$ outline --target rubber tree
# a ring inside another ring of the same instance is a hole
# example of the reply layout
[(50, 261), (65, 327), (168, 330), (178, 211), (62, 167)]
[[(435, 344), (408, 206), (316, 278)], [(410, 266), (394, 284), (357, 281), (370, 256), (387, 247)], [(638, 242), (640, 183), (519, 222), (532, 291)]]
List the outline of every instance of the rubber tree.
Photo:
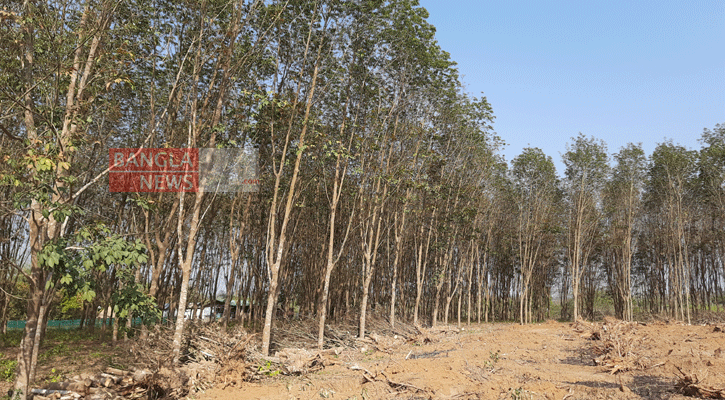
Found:
[[(20, 346), (14, 395), (25, 399), (35, 374), (37, 358), (47, 321), (53, 283), (59, 278), (53, 271), (59, 261), (40, 256), (48, 246), (55, 246), (64, 234), (68, 218), (77, 211), (72, 202), (87, 188), (72, 188), (82, 173), (79, 161), (84, 158), (78, 150), (88, 143), (88, 138), (100, 137), (100, 133), (92, 129), (94, 117), (98, 117), (111, 102), (105, 102), (104, 86), (113, 80), (124, 78), (119, 65), (126, 60), (114, 49), (105, 47), (112, 33), (122, 30), (116, 22), (115, 4), (108, 2), (59, 2), (53, 5), (28, 1), (14, 3), (3, 10), (4, 25), (0, 30), (0, 40), (9, 45), (2, 54), (3, 77), (15, 83), (3, 90), (2, 109), (22, 116), (14, 127), (8, 127), (1, 123), (3, 133), (21, 143), (19, 153), (6, 160), (15, 170), (2, 179), (14, 186), (21, 205), (17, 211), (23, 215), (28, 225), (28, 247), (30, 251), (30, 271), (24, 274), (31, 288), (27, 306), (27, 321)], [(65, 10), (62, 15), (56, 10)]]
[(574, 307), (573, 316), (575, 321), (580, 317), (579, 304), (581, 277), (590, 260), (594, 248), (597, 230), (601, 222), (600, 206), (601, 192), (609, 171), (607, 149), (605, 143), (592, 137), (588, 138), (580, 133), (567, 148), (567, 152), (563, 156), (563, 162), (565, 166), (565, 188), (569, 207), (567, 224), (568, 236), (568, 245), (567, 249), (569, 266), (571, 273)]
[(637, 249), (636, 241), (638, 234), (635, 230), (642, 210), (641, 206), (647, 168), (647, 160), (640, 144), (636, 145), (630, 143), (613, 156), (616, 161), (611, 178), (606, 185), (604, 199), (605, 212), (609, 220), (609, 241), (614, 255), (613, 264), (611, 268), (613, 292), (617, 299), (615, 310), (618, 318), (631, 321), (633, 317), (632, 290), (632, 268), (633, 256)]
[(648, 171), (647, 192), (647, 208), (649, 213), (656, 213), (662, 222), (664, 241), (667, 245), (665, 254), (669, 271), (669, 295), (674, 317), (691, 322), (690, 292), (691, 284), (691, 274), (689, 256), (689, 246), (691, 239), (688, 234), (692, 216), (692, 202), (696, 186), (696, 168), (697, 152), (668, 141), (657, 145), (650, 158), (650, 167)]
[[(265, 309), (265, 314), (262, 338), (262, 353), (267, 356), (269, 352), (273, 318), (278, 294), (280, 273), (287, 244), (291, 214), (294, 206), (294, 200), (297, 196), (297, 186), (302, 158), (305, 153), (307, 131), (311, 129), (311, 116), (318, 79), (323, 57), (323, 50), (327, 44), (326, 40), (328, 23), (333, 19), (333, 15), (325, 11), (319, 2), (299, 5), (300, 10), (292, 10), (309, 19), (303, 42), (303, 49), (299, 60), (292, 60), (285, 58), (294, 55), (282, 52), (282, 38), (278, 38), (279, 44), (276, 63), (299, 63), (296, 87), (291, 99), (286, 104), (276, 99), (270, 102), (271, 107), (292, 109), (286, 120), (276, 121), (272, 119), (265, 122), (272, 142), (272, 165), (274, 177), (274, 187), (270, 205), (265, 248), (267, 274), (269, 285)], [(286, 188), (282, 187), (283, 181), (287, 178), (285, 174), (290, 167), (292, 172)], [(275, 80), (275, 87), (279, 92), (281, 83)], [(290, 166), (288, 159), (294, 157), (294, 165)], [(281, 130), (281, 146), (276, 146), (280, 134)], [(288, 153), (293, 145), (295, 149), (294, 154)], [(297, 114), (301, 107), (302, 115)]]
[(325, 249), (324, 271), (318, 309), (318, 348), (323, 349), (325, 322), (327, 318), (331, 280), (333, 271), (345, 252), (355, 219), (355, 209), (340, 210), (340, 204), (344, 196), (353, 197), (353, 203), (360, 201), (360, 192), (356, 197), (354, 188), (346, 190), (349, 185), (349, 168), (357, 163), (364, 150), (359, 140), (365, 136), (364, 126), (370, 116), (371, 92), (367, 89), (374, 84), (374, 67), (378, 65), (377, 48), (381, 43), (377, 40), (381, 21), (380, 9), (376, 3), (343, 3), (335, 5), (338, 13), (351, 17), (346, 24), (345, 18), (341, 18), (335, 28), (338, 33), (333, 42), (340, 55), (331, 60), (331, 69), (335, 75), (324, 94), (322, 107), (330, 107), (335, 117), (328, 122), (326, 131), (317, 141), (319, 155), (314, 157), (320, 165), (328, 207), (327, 230)]
[[(246, 8), (243, 2), (214, 3), (200, 2), (187, 10), (193, 14), (189, 18), (190, 41), (184, 52), (189, 55), (189, 68), (183, 72), (188, 76), (184, 99), (184, 112), (179, 114), (179, 122), (187, 133), (186, 148), (205, 147), (216, 148), (217, 134), (227, 127), (226, 121), (222, 119), (229, 96), (238, 92), (231, 92), (232, 78), (248, 67), (249, 57), (254, 48), (250, 38), (243, 35), (249, 24), (249, 15), (253, 15), (259, 5), (258, 1)], [(185, 192), (180, 190), (176, 234), (179, 242), (176, 247), (178, 266), (182, 273), (173, 344), (173, 356), (175, 364), (180, 362), (182, 337), (186, 319), (185, 314), (192, 266), (195, 256), (197, 237), (204, 216), (201, 212), (207, 190), (202, 182), (196, 193), (189, 213), (186, 212)], [(241, 46), (252, 46), (248, 53), (238, 53), (221, 49), (235, 49), (238, 40)], [(199, 160), (200, 163), (210, 163), (214, 160)], [(176, 34), (183, 35), (184, 30), (180, 29)], [(210, 19), (211, 14), (217, 16), (215, 20)], [(221, 10), (232, 10), (225, 13)]]
[(515, 188), (518, 209), (517, 222), (517, 244), (519, 261), (521, 272), (520, 306), (519, 311), (521, 324), (529, 322), (531, 317), (526, 311), (526, 306), (531, 294), (530, 288), (532, 276), (537, 266), (546, 260), (545, 247), (551, 242), (555, 216), (554, 212), (557, 190), (557, 181), (556, 172), (552, 159), (545, 155), (539, 148), (526, 148), (512, 162), (512, 174)]
[[(712, 276), (725, 275), (725, 154), (725, 124), (717, 124), (712, 130), (705, 129), (700, 140), (702, 147), (699, 153), (698, 163), (699, 197), (703, 200), (706, 218), (712, 221), (709, 235)], [(707, 297), (717, 297), (716, 292)], [(718, 273), (717, 268), (718, 262), (720, 267)]]

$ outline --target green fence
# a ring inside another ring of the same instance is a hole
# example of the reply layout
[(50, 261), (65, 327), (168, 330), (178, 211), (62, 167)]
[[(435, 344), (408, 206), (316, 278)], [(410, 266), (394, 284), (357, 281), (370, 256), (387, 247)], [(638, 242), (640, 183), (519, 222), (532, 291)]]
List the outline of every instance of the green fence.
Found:
[[(71, 329), (80, 327), (80, 318), (75, 320), (52, 320), (48, 321), (48, 328), (63, 329)], [(8, 329), (24, 329), (26, 321), (22, 320), (15, 320), (13, 321), (8, 321), (7, 325)], [(136, 318), (132, 321), (134, 325), (141, 324), (143, 319), (139, 318)], [(98, 327), (102, 326), (104, 320), (99, 318), (96, 321), (95, 325)], [(110, 326), (113, 320), (111, 317), (106, 319), (108, 325)], [(86, 325), (88, 322), (86, 320)]]

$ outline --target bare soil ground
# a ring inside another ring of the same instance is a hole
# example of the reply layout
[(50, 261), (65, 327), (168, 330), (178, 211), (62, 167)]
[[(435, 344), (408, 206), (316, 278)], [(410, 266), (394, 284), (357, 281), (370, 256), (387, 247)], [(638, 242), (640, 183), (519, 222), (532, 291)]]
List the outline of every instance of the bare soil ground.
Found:
[[(369, 340), (355, 341), (349, 327), (331, 328), (329, 345), (338, 347), (320, 353), (313, 350), (314, 324), (310, 321), (281, 325), (275, 342), (279, 352), (273, 357), (263, 358), (256, 352), (259, 335), (249, 335), (239, 328), (224, 336), (216, 325), (204, 327), (190, 335), (192, 353), (216, 352), (216, 359), (202, 359), (188, 364), (183, 368), (189, 398), (198, 400), (221, 399), (438, 399), (664, 399), (725, 398), (725, 325), (720, 317), (715, 322), (689, 326), (675, 322), (628, 323), (611, 319), (595, 323), (562, 323), (553, 321), (529, 325), (498, 323), (431, 329), (407, 327), (393, 331), (383, 323), (373, 323)], [(131, 370), (150, 367), (150, 353), (157, 354), (155, 363), (161, 366), (169, 353), (160, 336), (152, 336), (147, 345), (130, 342), (112, 345), (98, 338), (48, 340), (41, 353), (38, 376), (41, 382), (62, 381), (83, 373), (96, 373), (109, 366)], [(16, 356), (16, 347), (0, 348), (4, 359)], [(10, 382), (0, 382), (0, 396), (10, 388)]]
[(524, 326), (500, 323), (465, 326), (459, 330), (428, 331), (416, 341), (386, 337), (369, 346), (344, 350), (338, 355), (326, 358), (326, 367), (315, 372), (294, 376), (281, 375), (222, 389), (221, 385), (194, 396), (198, 400), (217, 399), (431, 399), (686, 399), (696, 397), (722, 398), (725, 393), (725, 334), (723, 325), (688, 326), (677, 323), (654, 322), (642, 325), (611, 320), (599, 324), (550, 322)]

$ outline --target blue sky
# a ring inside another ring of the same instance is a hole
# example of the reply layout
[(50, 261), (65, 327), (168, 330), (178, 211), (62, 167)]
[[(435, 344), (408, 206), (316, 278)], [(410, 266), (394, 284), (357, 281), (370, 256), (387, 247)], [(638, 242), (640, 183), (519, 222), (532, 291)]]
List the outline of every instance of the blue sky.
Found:
[(572, 137), (580, 133), (605, 140), (611, 154), (630, 142), (641, 142), (647, 155), (666, 138), (692, 149), (700, 149), (698, 141), (703, 129), (725, 122), (725, 1), (639, 1), (457, 1), (419, 0), (430, 13), (428, 21), (436, 27), (436, 38), (443, 49), (451, 54), (470, 93), (476, 96), (485, 95), (492, 106), (496, 117), (494, 129), (508, 145), (502, 152), (509, 162), (525, 147), (538, 147), (554, 159), (559, 173), (563, 174), (561, 157)]

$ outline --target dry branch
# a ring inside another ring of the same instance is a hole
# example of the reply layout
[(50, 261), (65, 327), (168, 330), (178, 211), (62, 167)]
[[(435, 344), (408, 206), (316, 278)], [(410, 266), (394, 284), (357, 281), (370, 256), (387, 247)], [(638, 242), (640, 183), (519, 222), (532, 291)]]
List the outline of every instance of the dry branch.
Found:
[(174, 371), (166, 370), (153, 373), (147, 370), (138, 370), (134, 372), (126, 371), (113, 368), (107, 368), (105, 373), (94, 375), (83, 374), (68, 381), (51, 383), (44, 388), (36, 388), (31, 390), (36, 399), (47, 398), (71, 398), (106, 399), (127, 398), (131, 399), (142, 398), (158, 398), (162, 397), (175, 398), (183, 396), (188, 392), (184, 390), (184, 378)]
[(679, 373), (678, 380), (675, 386), (678, 392), (687, 396), (711, 399), (725, 399), (725, 388), (717, 388), (711, 385), (705, 384), (696, 373), (685, 373), (680, 367), (675, 366)]
[(390, 380), (385, 373), (384, 370), (374, 374), (368, 370), (364, 368), (357, 365), (354, 365), (349, 368), (352, 370), (359, 370), (363, 372), (363, 377), (366, 382), (383, 382), (387, 384), (390, 388), (397, 390), (410, 390), (416, 393), (428, 393), (427, 390), (408, 383), (398, 382)]
[(584, 337), (594, 341), (591, 349), (595, 355), (593, 362), (597, 365), (605, 367), (610, 373), (615, 374), (620, 372), (647, 369), (652, 362), (641, 353), (646, 347), (649, 338), (639, 335), (636, 328), (639, 323), (620, 321), (608, 318), (602, 325), (594, 324), (580, 320), (573, 324), (573, 329)]

